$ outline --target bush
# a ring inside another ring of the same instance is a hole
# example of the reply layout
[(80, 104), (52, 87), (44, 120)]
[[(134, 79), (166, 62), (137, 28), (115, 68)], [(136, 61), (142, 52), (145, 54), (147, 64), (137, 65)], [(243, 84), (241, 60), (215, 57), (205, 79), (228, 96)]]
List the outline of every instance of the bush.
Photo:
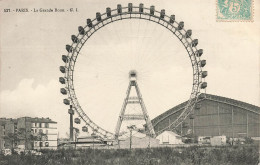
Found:
[(259, 157), (259, 147), (256, 145), (242, 145), (238, 146), (230, 146), (208, 147), (202, 147), (198, 146), (173, 148), (166, 147), (146, 149), (132, 149), (132, 151), (125, 149), (75, 149), (43, 150), (43, 155), (39, 156), (29, 155), (16, 155), (6, 156), (0, 155), (0, 165), (15, 164), (25, 165), (34, 164), (40, 165), (47, 164), (60, 164), (65, 165), (82, 164), (86, 165), (99, 164), (106, 164), (111, 165), (118, 164), (122, 165), (145, 164), (143, 165), (172, 164), (180, 165), (187, 164), (193, 164), (197, 165), (204, 164), (208, 165), (211, 164), (223, 164), (228, 165), (235, 164), (237, 165), (248, 164), (252, 165), (257, 164)]

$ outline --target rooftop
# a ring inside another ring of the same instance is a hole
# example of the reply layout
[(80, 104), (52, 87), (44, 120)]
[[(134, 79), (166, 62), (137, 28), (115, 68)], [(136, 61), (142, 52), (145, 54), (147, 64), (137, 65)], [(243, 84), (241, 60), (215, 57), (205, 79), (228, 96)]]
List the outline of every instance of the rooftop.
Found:
[[(244, 102), (237, 100), (232, 99), (230, 98), (219, 96), (210, 94), (206, 94), (206, 98), (203, 99), (198, 101), (199, 102), (203, 101), (204, 100), (210, 100), (214, 101), (221, 102), (232, 105), (240, 107), (246, 110), (249, 110), (254, 112), (258, 114), (260, 113), (260, 107)], [(184, 108), (188, 101), (186, 101), (172, 108), (161, 114), (153, 119), (152, 120), (153, 125), (155, 123), (156, 123), (169, 114), (173, 113), (174, 112)]]
[(12, 121), (17, 122), (18, 120), (25, 119), (26, 121), (41, 123), (58, 123), (54, 121), (49, 118), (42, 118), (44, 117), (40, 118), (36, 117), (35, 118), (29, 117), (21, 117), (19, 118), (14, 118), (16, 119), (12, 118), (0, 118), (0, 122), (5, 122)]

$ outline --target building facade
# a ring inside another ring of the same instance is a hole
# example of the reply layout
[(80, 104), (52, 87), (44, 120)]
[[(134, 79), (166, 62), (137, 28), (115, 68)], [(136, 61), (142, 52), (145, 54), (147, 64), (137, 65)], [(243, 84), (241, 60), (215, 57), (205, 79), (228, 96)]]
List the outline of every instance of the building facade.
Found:
[[(219, 136), (224, 135), (230, 138), (247, 137), (260, 137), (260, 107), (255, 106), (247, 103), (232, 99), (213, 95), (207, 94), (206, 93), (206, 97), (202, 99), (199, 99), (196, 107), (190, 116), (186, 118), (184, 122), (178, 126), (177, 130), (179, 135), (184, 135), (188, 133), (192, 133), (197, 136)], [(152, 120), (155, 132), (167, 127), (171, 123), (179, 116), (184, 109), (187, 102), (184, 102), (163, 113)]]
[(57, 147), (57, 135), (58, 137), (57, 128), (57, 122), (55, 122), (48, 118), (36, 118), (26, 117), (23, 117), (15, 119), (9, 118), (0, 118), (0, 149), (9, 148), (15, 148), (19, 145), (24, 145), (26, 150), (27, 149), (56, 149)]

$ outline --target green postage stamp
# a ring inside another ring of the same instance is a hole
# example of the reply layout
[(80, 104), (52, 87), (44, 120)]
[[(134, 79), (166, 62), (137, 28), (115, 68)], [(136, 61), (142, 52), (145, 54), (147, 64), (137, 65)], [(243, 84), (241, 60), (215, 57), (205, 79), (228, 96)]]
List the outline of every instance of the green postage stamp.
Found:
[(217, 0), (217, 21), (253, 21), (253, 0)]

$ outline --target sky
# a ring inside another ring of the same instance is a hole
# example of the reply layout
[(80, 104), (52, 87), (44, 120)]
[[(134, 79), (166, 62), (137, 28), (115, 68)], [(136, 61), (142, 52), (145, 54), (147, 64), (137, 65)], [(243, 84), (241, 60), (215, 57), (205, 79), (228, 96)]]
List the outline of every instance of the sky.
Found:
[[(192, 88), (192, 68), (186, 51), (177, 38), (164, 28), (151, 22), (140, 20), (124, 20), (106, 26), (92, 36), (82, 49), (75, 66), (74, 79), (75, 90), (79, 101), (86, 114), (96, 123), (109, 131), (113, 132), (120, 112), (129, 82), (128, 75), (129, 71), (133, 69), (137, 71), (137, 79), (146, 107), (151, 119), (188, 99)], [(63, 104), (62, 100), (67, 97), (58, 92), (63, 86), (58, 82), (58, 78), (63, 76), (59, 71), (59, 66), (65, 65), (60, 57), (66, 53), (65, 45), (71, 43), (71, 34), (77, 34), (77, 26), (86, 26), (86, 18), (95, 18), (96, 12), (105, 12), (106, 7), (116, 8), (117, 3), (127, 7), (127, 2), (123, 1), (80, 0), (70, 1), (66, 0), (60, 1), (41, 0), (37, 1), (29, 0), (17, 1), (1, 1), (0, 28), (0, 60), (1, 64), (0, 71), (0, 117), (16, 118), (25, 116), (38, 117), (48, 117), (58, 122), (58, 130), (61, 137), (65, 137), (69, 127), (69, 116), (67, 112), (69, 107)], [(202, 59), (208, 60), (205, 69), (209, 74), (206, 80), (208, 84), (207, 93), (231, 98), (259, 106), (259, 84), (260, 22), (260, 1), (254, 1), (254, 22), (216, 22), (216, 1), (200, 0), (170, 1), (165, 0), (159, 1), (146, 0), (142, 1), (135, 0), (131, 2), (135, 5), (142, 3), (147, 7), (154, 5), (157, 10), (165, 9), (167, 15), (176, 14), (176, 21), (184, 21), (186, 29), (192, 29), (192, 37), (199, 40), (198, 48), (205, 50)], [(4, 13), (5, 8), (17, 9), (16, 8), (42, 9), (58, 8), (62, 9), (77, 8), (78, 12), (54, 13), (35, 13), (31, 12), (21, 13), (16, 12)]]

